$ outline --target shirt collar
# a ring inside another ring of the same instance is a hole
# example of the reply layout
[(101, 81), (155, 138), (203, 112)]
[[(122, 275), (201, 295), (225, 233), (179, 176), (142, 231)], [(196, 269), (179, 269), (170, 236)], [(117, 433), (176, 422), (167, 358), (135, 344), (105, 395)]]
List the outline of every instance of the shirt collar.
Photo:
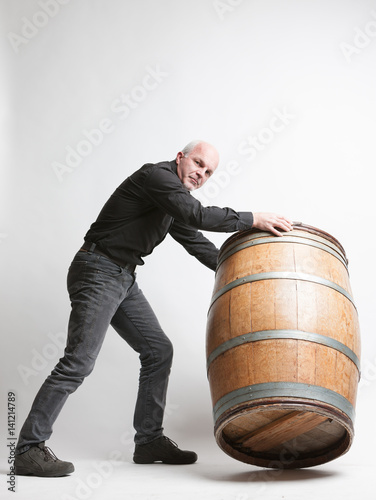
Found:
[[(173, 160), (169, 162), (172, 172), (173, 171), (178, 177), (177, 171), (177, 166), (176, 159)], [(188, 189), (186, 187), (185, 189), (190, 193)], [(179, 177), (178, 176), (179, 180), (181, 181)], [(182, 182), (183, 187), (185, 187), (183, 184)]]
[(169, 163), (171, 167), (171, 169), (177, 176), (177, 164), (175, 159), (169, 162)]

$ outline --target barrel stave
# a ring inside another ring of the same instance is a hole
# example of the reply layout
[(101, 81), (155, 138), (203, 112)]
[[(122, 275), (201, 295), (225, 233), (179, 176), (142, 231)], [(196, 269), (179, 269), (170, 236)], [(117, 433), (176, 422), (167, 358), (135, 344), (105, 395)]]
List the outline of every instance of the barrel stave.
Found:
[(342, 247), (333, 237), (315, 228), (300, 226), (285, 237), (277, 238), (267, 233), (243, 232), (230, 238), (221, 249), (212, 302), (208, 313), (207, 334), (208, 377), (211, 389), (217, 443), (229, 455), (244, 462), (267, 467), (281, 466), (281, 455), (284, 467), (306, 467), (332, 460), (349, 449), (353, 436), (353, 413), (359, 376), (360, 332), (347, 269), (347, 259)]

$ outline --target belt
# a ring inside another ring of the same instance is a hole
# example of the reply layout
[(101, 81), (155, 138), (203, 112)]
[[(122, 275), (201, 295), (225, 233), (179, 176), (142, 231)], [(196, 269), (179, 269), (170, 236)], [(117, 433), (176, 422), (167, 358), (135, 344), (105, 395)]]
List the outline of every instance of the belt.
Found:
[(136, 265), (128, 263), (121, 262), (114, 258), (110, 257), (105, 253), (98, 249), (96, 244), (88, 241), (85, 241), (83, 245), (80, 250), (83, 251), (88, 252), (92, 252), (103, 256), (110, 260), (122, 268), (131, 273), (135, 272), (136, 266)]

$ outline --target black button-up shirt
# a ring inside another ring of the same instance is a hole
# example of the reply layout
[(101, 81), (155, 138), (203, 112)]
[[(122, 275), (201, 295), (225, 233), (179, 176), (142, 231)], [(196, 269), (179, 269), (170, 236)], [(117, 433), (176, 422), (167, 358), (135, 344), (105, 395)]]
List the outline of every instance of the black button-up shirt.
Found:
[(102, 209), (97, 219), (91, 226), (85, 237), (86, 240), (97, 244), (98, 249), (118, 262), (140, 265), (144, 264), (143, 257), (149, 255), (158, 244), (162, 242), (168, 233), (202, 263), (211, 269), (216, 270), (218, 250), (199, 230), (222, 232), (232, 232), (252, 228), (253, 216), (251, 212), (236, 212), (230, 208), (204, 207), (199, 202), (182, 183), (177, 174), (177, 163), (173, 161), (154, 164), (146, 164), (125, 180), (113, 193)]

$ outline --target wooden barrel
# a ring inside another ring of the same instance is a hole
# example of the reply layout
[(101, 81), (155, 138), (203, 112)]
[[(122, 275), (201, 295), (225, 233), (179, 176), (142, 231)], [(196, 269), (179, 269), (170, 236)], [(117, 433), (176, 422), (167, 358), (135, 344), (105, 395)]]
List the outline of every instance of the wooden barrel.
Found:
[(228, 239), (221, 248), (214, 289), (207, 322), (207, 367), (212, 399), (216, 441), (222, 450), (237, 460), (262, 467), (295, 468), (315, 466), (336, 458), (350, 449), (354, 432), (354, 412), (360, 369), (360, 336), (357, 314), (350, 286), (345, 251), (336, 239), (319, 229), (297, 223), (292, 230), (281, 237), (254, 229), (237, 233)]

